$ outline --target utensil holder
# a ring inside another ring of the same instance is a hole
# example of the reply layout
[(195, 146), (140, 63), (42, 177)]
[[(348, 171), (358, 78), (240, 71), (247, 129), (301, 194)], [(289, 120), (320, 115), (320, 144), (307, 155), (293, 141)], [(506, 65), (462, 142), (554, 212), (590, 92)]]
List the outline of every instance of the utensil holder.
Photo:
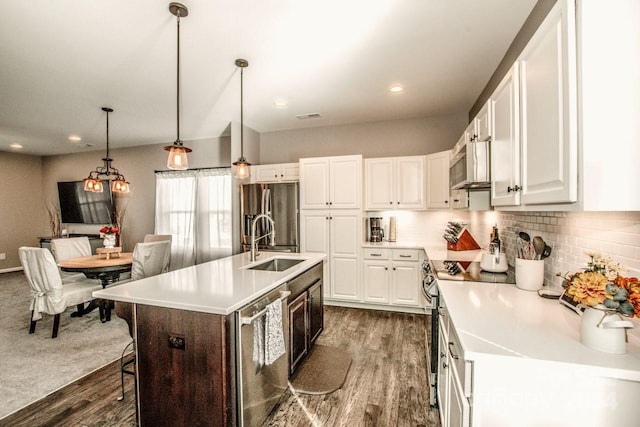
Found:
[(519, 289), (530, 291), (536, 291), (542, 289), (544, 281), (544, 260), (529, 260), (520, 258), (516, 258), (516, 265), (515, 269), (516, 285)]

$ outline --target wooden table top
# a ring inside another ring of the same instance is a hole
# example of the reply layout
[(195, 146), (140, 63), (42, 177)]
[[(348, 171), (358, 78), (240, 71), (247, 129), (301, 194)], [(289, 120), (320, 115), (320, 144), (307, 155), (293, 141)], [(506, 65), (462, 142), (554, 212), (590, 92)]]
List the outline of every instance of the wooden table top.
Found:
[(61, 261), (57, 264), (62, 268), (96, 268), (117, 266), (128, 265), (132, 264), (133, 252), (122, 252), (119, 257), (111, 258), (109, 259), (101, 258), (97, 255), (85, 256), (87, 257), (72, 258)]

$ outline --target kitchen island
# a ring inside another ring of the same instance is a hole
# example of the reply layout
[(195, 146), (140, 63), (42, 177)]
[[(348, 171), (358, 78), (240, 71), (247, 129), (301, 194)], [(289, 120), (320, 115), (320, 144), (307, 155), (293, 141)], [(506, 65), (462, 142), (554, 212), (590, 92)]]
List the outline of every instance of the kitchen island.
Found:
[(580, 317), (554, 300), (540, 298), (537, 293), (518, 289), (513, 285), (439, 280), (440, 308), (439, 331), (441, 339), (439, 353), (438, 395), (443, 425), (501, 426), (505, 425), (534, 426), (566, 426), (637, 425), (637, 409), (640, 404), (640, 342), (636, 329), (629, 332), (628, 353), (620, 355), (606, 353), (584, 346), (580, 341)]
[[(94, 297), (134, 304), (133, 331), (136, 344), (136, 377), (138, 417), (139, 425), (236, 425), (238, 417), (237, 411), (236, 312), (303, 273), (324, 260), (325, 254), (290, 254), (262, 252), (257, 261), (251, 263), (248, 252), (94, 292)], [(276, 257), (294, 259), (302, 261), (283, 271), (264, 271), (251, 268)]]

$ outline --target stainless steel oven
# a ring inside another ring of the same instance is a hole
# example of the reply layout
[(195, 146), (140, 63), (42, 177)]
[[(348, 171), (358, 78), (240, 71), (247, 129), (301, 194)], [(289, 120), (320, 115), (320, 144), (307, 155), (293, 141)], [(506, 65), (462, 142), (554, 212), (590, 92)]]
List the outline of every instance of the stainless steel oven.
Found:
[(429, 402), (431, 406), (437, 406), (437, 396), (436, 389), (437, 385), (438, 343), (438, 297), (437, 274), (430, 260), (426, 259), (423, 263), (422, 270), (422, 291), (427, 303), (425, 307), (426, 320), (425, 335), (425, 343), (427, 367), (427, 375), (429, 383)]

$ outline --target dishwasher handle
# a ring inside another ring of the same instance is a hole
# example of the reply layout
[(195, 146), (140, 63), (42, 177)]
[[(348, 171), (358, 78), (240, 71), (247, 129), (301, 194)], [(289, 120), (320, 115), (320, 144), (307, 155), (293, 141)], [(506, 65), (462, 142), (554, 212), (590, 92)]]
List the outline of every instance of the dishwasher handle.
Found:
[[(266, 307), (250, 317), (241, 317), (241, 324), (243, 325), (247, 325), (252, 323), (253, 321), (262, 316), (267, 312), (267, 311)], [(283, 301), (289, 297), (287, 296), (292, 295), (290, 291), (281, 291), (279, 301)]]

